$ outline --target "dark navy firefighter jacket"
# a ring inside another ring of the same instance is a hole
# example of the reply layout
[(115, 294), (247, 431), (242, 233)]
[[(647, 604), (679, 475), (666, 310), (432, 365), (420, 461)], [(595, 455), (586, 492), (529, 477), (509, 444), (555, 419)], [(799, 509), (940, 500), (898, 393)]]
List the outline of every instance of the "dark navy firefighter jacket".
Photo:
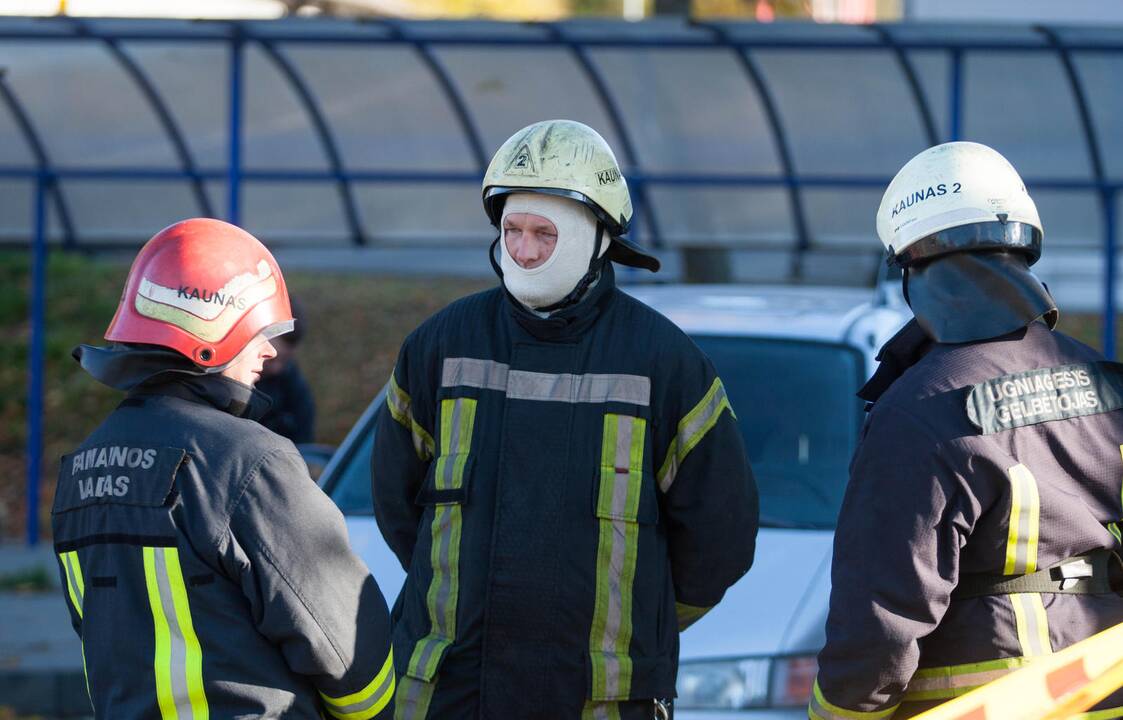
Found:
[[(830, 607), (818, 678), (808, 714), (815, 720), (878, 720), (905, 717), (955, 697), (1123, 621), (1123, 597), (1107, 588), (1087, 593), (1030, 592), (963, 594), (979, 577), (1004, 582), (1057, 567), (1065, 561), (1091, 552), (1120, 551), (1123, 473), (1123, 366), (1106, 362), (1098, 352), (1039, 322), (997, 339), (952, 345), (931, 343), (913, 320), (880, 352), (881, 368), (861, 395), (875, 402), (854, 459), (835, 537)], [(1099, 706), (1117, 708), (1094, 717), (1123, 717), (1123, 692)]]
[(87, 682), (95, 716), (109, 720), (191, 720), (249, 718), (384, 720), (392, 715), (395, 682), (390, 651), (388, 610), (376, 582), (350, 549), (341, 513), (314, 483), (293, 444), (250, 419), (261, 398), (247, 386), (218, 376), (182, 377), (176, 381), (138, 387), (74, 452), (63, 457), (53, 511), (54, 540), (74, 628), (82, 639)]
[(377, 424), (373, 461), (373, 507), (383, 535), (409, 574), (393, 611), (399, 718), (651, 718), (653, 698), (674, 697), (679, 631), (714, 605), (752, 563), (758, 519), (758, 496), (732, 408), (708, 358), (671, 321), (617, 289), (609, 266), (581, 303), (545, 319), (525, 310), (501, 287), (460, 300), (429, 319), (405, 340)]

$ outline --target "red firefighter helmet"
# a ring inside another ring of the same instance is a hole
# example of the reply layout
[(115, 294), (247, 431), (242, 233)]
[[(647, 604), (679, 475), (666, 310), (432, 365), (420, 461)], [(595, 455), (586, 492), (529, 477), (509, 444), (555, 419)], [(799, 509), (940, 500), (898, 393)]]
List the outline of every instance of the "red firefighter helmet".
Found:
[(110, 341), (156, 345), (175, 350), (204, 368), (219, 368), (232, 361), (259, 332), (272, 337), (292, 329), (293, 321), (288, 293), (280, 268), (267, 248), (248, 232), (217, 219), (189, 219), (164, 228), (145, 244), (133, 263), (118, 308), (104, 336)]

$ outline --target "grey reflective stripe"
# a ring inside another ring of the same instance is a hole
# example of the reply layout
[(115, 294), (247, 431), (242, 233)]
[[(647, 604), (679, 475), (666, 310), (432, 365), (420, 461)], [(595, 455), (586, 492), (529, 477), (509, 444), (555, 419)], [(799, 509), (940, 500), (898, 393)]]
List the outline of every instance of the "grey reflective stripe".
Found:
[[(623, 595), (622, 580), (627, 542), (625, 521), (613, 518), (610, 558), (610, 571), (608, 575), (608, 604), (602, 649), (605, 653), (605, 689), (608, 697), (617, 697), (621, 694), (620, 662), (617, 653), (623, 613)], [(630, 479), (630, 455), (633, 436), (634, 418), (627, 416), (618, 416), (616, 433), (614, 486), (612, 492), (612, 514), (614, 518), (624, 517), (627, 511), (627, 501)]]
[(1013, 604), (1017, 632), (1023, 655), (1031, 657), (1053, 653), (1049, 636), (1047, 615), (1039, 593), (1016, 593), (1008, 596)]
[(658, 484), (662, 492), (668, 492), (673, 483), (680, 465), (705, 435), (716, 423), (722, 411), (727, 408), (733, 413), (727, 394), (719, 378), (716, 378), (706, 396), (680, 421), (675, 438), (672, 442), (662, 468), (658, 474)]
[(157, 586), (162, 609), (167, 620), (170, 633), (170, 673), (172, 693), (177, 713), (184, 718), (195, 718), (187, 684), (187, 646), (175, 606), (167, 566), (165, 548), (157, 548), (154, 554)]
[(625, 374), (558, 374), (513, 370), (506, 364), (488, 360), (469, 358), (446, 358), (443, 363), (442, 387), (470, 387), (505, 392), (510, 399), (580, 403), (594, 403), (617, 402), (643, 406), (650, 405), (651, 384), (650, 377)]
[(489, 360), (469, 358), (446, 358), (443, 363), (442, 376), (442, 387), (455, 387), (462, 386), (501, 391), (506, 391), (508, 379), (509, 365)]

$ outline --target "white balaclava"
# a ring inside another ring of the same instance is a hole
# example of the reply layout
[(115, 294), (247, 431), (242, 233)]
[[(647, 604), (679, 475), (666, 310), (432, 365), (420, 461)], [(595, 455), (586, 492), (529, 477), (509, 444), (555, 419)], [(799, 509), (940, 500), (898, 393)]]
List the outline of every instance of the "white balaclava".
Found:
[[(504, 239), (500, 241), (501, 253), (500, 261), (504, 283), (509, 292), (524, 305), (531, 309), (546, 307), (558, 302), (571, 292), (588, 270), (596, 242), (597, 219), (587, 207), (578, 201), (549, 194), (531, 193), (516, 193), (508, 197), (503, 207), (503, 221), (509, 214), (530, 213), (549, 219), (555, 226), (558, 234), (556, 246), (551, 256), (540, 266), (525, 270), (510, 256)], [(611, 239), (606, 235), (602, 237), (601, 256), (606, 252)], [(501, 220), (500, 233), (505, 224)]]

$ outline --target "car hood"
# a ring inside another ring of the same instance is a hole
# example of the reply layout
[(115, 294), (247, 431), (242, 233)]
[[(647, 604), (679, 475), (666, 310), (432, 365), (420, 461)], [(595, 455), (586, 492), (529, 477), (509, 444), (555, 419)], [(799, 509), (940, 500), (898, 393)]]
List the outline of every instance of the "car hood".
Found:
[(829, 577), (833, 532), (828, 530), (786, 529), (762, 528), (758, 534), (754, 564), (748, 573), (729, 589), (720, 604), (681, 635), (680, 658), (684, 660), (694, 659), (790, 653), (817, 652), (824, 642), (824, 627), (829, 598)]

